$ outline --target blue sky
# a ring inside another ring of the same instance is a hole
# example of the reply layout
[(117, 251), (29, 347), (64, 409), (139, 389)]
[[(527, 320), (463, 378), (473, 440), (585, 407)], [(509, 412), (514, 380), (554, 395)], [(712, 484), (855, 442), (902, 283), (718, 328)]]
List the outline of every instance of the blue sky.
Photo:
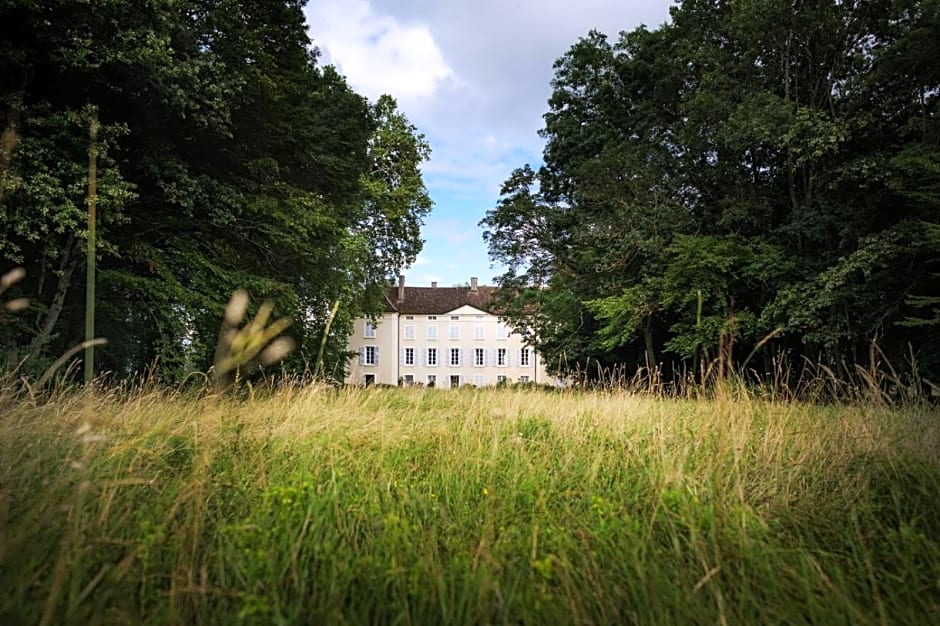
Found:
[(311, 37), (323, 53), (323, 62), (335, 65), (356, 90), (374, 100), (385, 92), (396, 98), (401, 109), (429, 140), (433, 157), (423, 168), (424, 179), (435, 205), (423, 228), (424, 249), (415, 264), (405, 272), (408, 284), (427, 285), (434, 280), (445, 286), (468, 282), (471, 276), (477, 276), (484, 285), (502, 270), (491, 265), (478, 223), (498, 199), (500, 185), (516, 166), (540, 163), (542, 141), (537, 134), (547, 107), (553, 62), (592, 27), (615, 38), (617, 33), (644, 24), (653, 28), (667, 20), (671, 0), (435, 0), (310, 0), (306, 12)]

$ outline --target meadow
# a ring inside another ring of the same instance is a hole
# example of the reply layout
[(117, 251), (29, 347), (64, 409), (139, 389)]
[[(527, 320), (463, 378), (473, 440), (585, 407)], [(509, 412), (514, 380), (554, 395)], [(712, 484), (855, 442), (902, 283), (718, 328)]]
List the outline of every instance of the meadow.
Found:
[(925, 624), (940, 618), (940, 415), (935, 407), (915, 401), (896, 408), (877, 402), (826, 405), (762, 400), (753, 394), (728, 392), (711, 398), (665, 399), (620, 391), (549, 393), (533, 389), (339, 389), (311, 386), (236, 398), (188, 395), (157, 390), (57, 392), (41, 401), (9, 390), (0, 397), (0, 624)]

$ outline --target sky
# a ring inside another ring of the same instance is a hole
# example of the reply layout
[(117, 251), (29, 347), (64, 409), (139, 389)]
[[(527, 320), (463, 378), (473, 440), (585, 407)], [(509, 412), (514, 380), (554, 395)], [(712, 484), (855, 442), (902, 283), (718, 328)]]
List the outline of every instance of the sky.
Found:
[(433, 155), (422, 167), (423, 179), (435, 204), (422, 229), (424, 248), (414, 264), (405, 271), (407, 285), (428, 286), (433, 280), (444, 286), (468, 283), (472, 275), (487, 285), (504, 269), (491, 263), (478, 223), (499, 199), (499, 187), (514, 169), (530, 162), (536, 168), (541, 161), (543, 142), (538, 134), (550, 94), (553, 62), (593, 28), (615, 40), (618, 33), (644, 24), (652, 29), (667, 21), (670, 0), (310, 0), (305, 10), (311, 38), (322, 52), (321, 62), (334, 65), (354, 89), (374, 102), (382, 93), (395, 97), (401, 110), (428, 140)]

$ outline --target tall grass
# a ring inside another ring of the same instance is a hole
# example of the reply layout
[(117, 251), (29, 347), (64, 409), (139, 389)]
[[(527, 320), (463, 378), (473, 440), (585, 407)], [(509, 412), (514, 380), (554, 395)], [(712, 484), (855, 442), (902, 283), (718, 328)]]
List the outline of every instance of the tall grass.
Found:
[(775, 354), (767, 359), (761, 371), (749, 365), (760, 348), (775, 335), (776, 330), (757, 343), (749, 356), (738, 366), (729, 359), (698, 360), (698, 371), (675, 363), (671, 372), (665, 372), (662, 364), (636, 367), (628, 363), (605, 365), (598, 362), (574, 366), (568, 378), (569, 385), (575, 388), (597, 390), (624, 390), (661, 397), (708, 399), (718, 394), (736, 393), (771, 401), (804, 402), (872, 403), (889, 405), (919, 403), (927, 399), (940, 397), (940, 386), (921, 376), (913, 349), (901, 370), (896, 369), (875, 341), (870, 344), (866, 366), (841, 364), (830, 366), (821, 361), (813, 362), (804, 356), (802, 362), (794, 362), (785, 354)]
[(471, 624), (750, 624), (754, 623), (925, 624), (940, 616), (940, 415), (925, 404), (821, 406), (766, 401), (745, 393), (711, 399), (661, 399), (622, 392), (543, 393), (536, 390), (331, 389), (312, 387), (283, 390), (245, 399), (192, 397), (160, 391), (60, 393), (41, 403), (6, 391), (0, 406), (0, 624), (222, 623)]

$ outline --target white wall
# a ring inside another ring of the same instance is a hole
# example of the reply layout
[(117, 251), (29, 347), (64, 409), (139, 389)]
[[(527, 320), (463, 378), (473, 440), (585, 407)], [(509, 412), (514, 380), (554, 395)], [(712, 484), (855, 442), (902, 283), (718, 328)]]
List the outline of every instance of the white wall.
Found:
[[(353, 332), (349, 339), (348, 349), (355, 352), (355, 356), (351, 358), (349, 362), (347, 382), (360, 385), (366, 383), (366, 375), (373, 375), (375, 383), (384, 384), (397, 384), (398, 325), (397, 323), (398, 313), (385, 313), (375, 322), (375, 338), (365, 338), (365, 328), (368, 320), (361, 318), (356, 320)], [(378, 350), (378, 365), (369, 365), (362, 363), (360, 358), (361, 350), (365, 346), (375, 346)]]
[[(428, 385), (430, 375), (436, 378), (436, 387), (451, 388), (451, 376), (458, 376), (460, 385), (496, 385), (500, 376), (505, 376), (508, 382), (519, 382), (524, 376), (531, 382), (553, 384), (540, 360), (529, 347), (529, 365), (521, 365), (520, 352), (524, 348), (521, 336), (512, 333), (497, 317), (469, 306), (465, 306), (445, 314), (438, 316), (385, 314), (373, 340), (363, 338), (364, 320), (357, 320), (355, 331), (349, 341), (350, 350), (357, 352), (350, 362), (348, 383), (362, 384), (366, 373), (375, 373), (377, 383), (395, 385), (411, 376), (414, 383)], [(358, 356), (362, 345), (375, 345), (379, 347), (379, 364), (375, 366), (363, 366)], [(428, 348), (437, 348), (438, 365), (428, 365)], [(450, 365), (451, 348), (459, 349), (461, 362), (458, 366)], [(484, 366), (475, 366), (475, 351), (478, 347), (484, 350)], [(505, 365), (497, 365), (499, 349), (504, 349), (507, 359)], [(406, 349), (413, 350), (413, 365), (406, 364)], [(436, 338), (429, 337), (429, 328), (436, 328)], [(451, 339), (451, 328), (455, 326), (458, 338)]]

